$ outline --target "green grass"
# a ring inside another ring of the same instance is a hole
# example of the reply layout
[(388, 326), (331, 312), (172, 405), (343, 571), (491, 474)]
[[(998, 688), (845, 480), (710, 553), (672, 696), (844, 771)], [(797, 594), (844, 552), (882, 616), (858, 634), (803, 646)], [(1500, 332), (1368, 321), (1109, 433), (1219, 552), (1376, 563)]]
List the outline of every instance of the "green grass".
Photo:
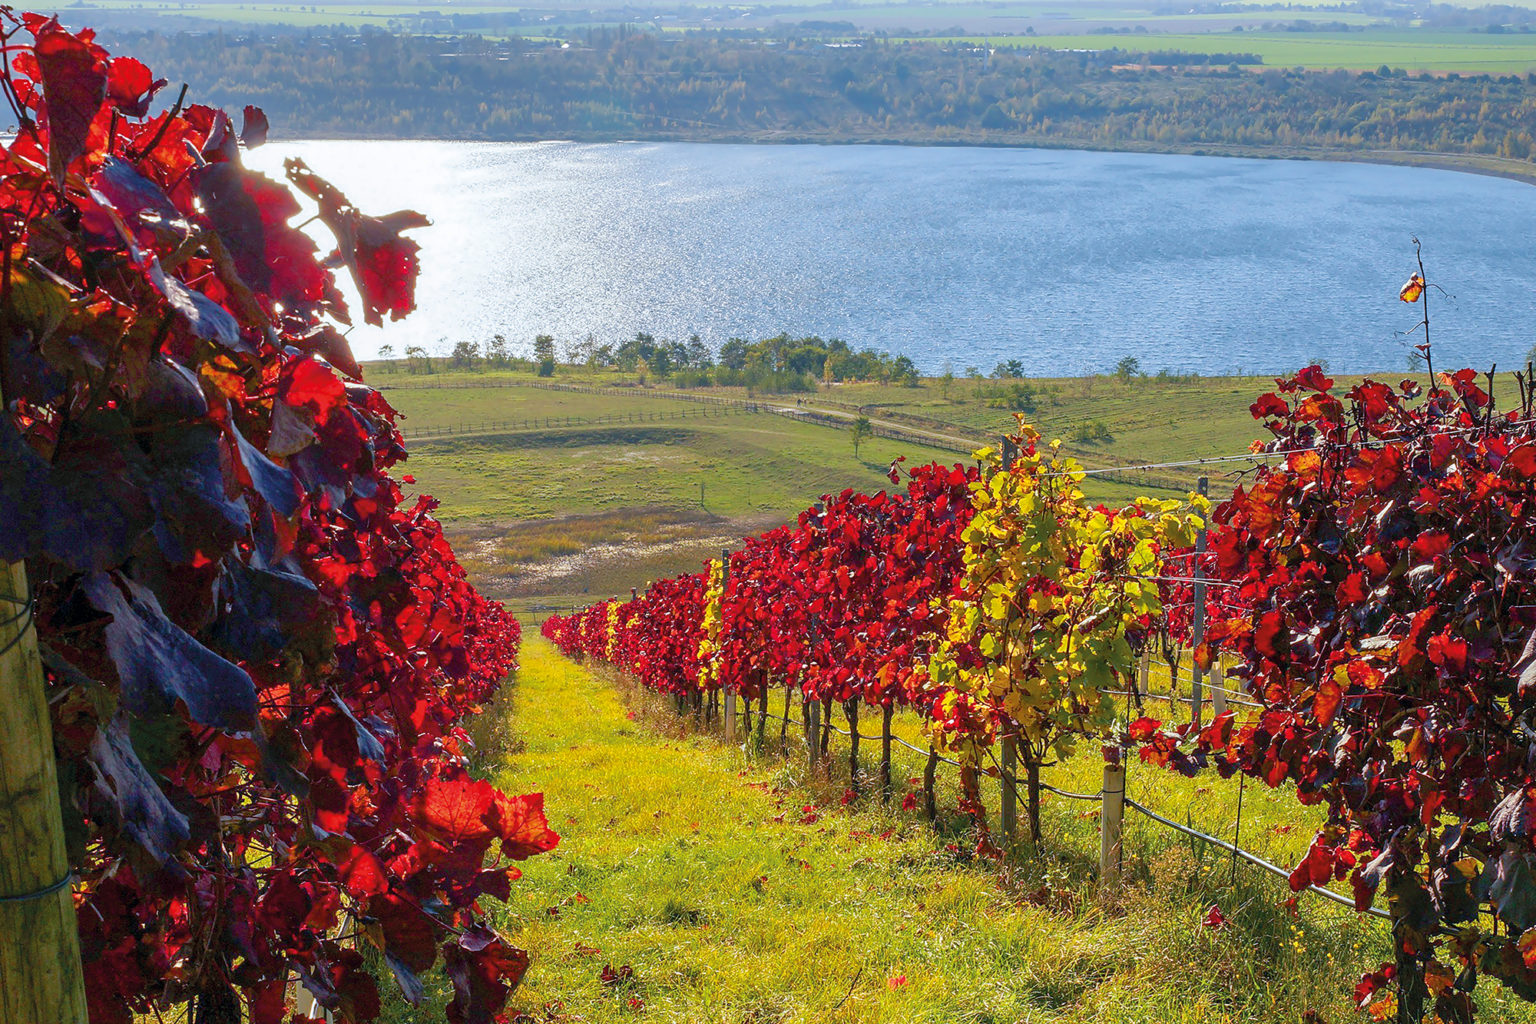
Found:
[[(462, 560), (485, 591), (520, 608), (582, 604), (700, 566), (722, 549), (785, 520), (827, 494), (851, 487), (872, 491), (889, 486), (886, 468), (900, 455), (913, 464), (960, 458), (955, 453), (887, 439), (869, 438), (855, 455), (849, 433), (765, 413), (741, 414), (670, 399), (509, 388), (394, 388), (385, 394), (405, 415), (406, 430), (470, 429), (468, 433), (409, 439), (406, 471), (414, 476), (416, 489), (441, 500), (440, 515)], [(535, 429), (475, 429), (475, 424), (548, 420), (557, 424)], [(636, 417), (635, 422), (576, 423), (601, 417)]]
[[(568, 662), (537, 637), (529, 640), (515, 684), (491, 709), (481, 733), (483, 767), (497, 784), (517, 791), (542, 790), (562, 842), (553, 853), (530, 860), (507, 908), (492, 912), (496, 924), (532, 953), (533, 965), (515, 1003), (539, 1020), (552, 1005), (556, 1020), (718, 1022), (1094, 1022), (1098, 1024), (1295, 1021), (1310, 1007), (1332, 1020), (1350, 1020), (1349, 991), (1361, 971), (1376, 966), (1389, 950), (1385, 928), (1318, 899), (1303, 899), (1295, 919), (1280, 904), (1290, 894), (1281, 880), (1230, 865), (1228, 858), (1140, 821), (1126, 820), (1127, 888), (1116, 897), (1096, 891), (1097, 827), (1091, 804), (1046, 800), (1042, 849), (1018, 848), (1012, 867), (962, 862), (946, 843), (966, 849), (973, 838), (955, 813), (953, 780), (945, 774), (937, 833), (917, 813), (883, 809), (876, 800), (839, 801), (846, 783), (846, 751), (834, 736), (832, 777), (808, 780), (799, 760), (746, 754), (683, 725), (661, 701)], [(1237, 786), (1210, 775), (1190, 781), (1136, 765), (1130, 771), (1131, 796), (1230, 836)], [(1248, 787), (1243, 806), (1243, 844), (1281, 859), (1298, 857), (1314, 815), (1287, 794)], [(1096, 751), (1049, 772), (1047, 780), (1069, 788), (1097, 790)], [(1478, 994), (1488, 1020), (1530, 1021), (1491, 984)], [(604, 965), (632, 965), (634, 980), (610, 990), (597, 979)], [(1202, 927), (1199, 920), (1215, 901), (1232, 922), (1224, 931)], [(916, 767), (912, 755), (897, 768), (902, 779)]]
[(989, 41), (994, 45), (1041, 46), (1064, 49), (1122, 49), (1135, 53), (1151, 51), (1179, 51), (1195, 53), (1255, 53), (1269, 66), (1361, 70), (1374, 70), (1383, 64), (1411, 71), (1521, 73), (1536, 67), (1536, 34), (1495, 35), (1453, 31), (1371, 28), (1347, 32), (1271, 32), (1153, 33), (1129, 35), (1064, 35), (1025, 37), (974, 37), (975, 41)]
[[(407, 431), (454, 430), (452, 435), (410, 438), (407, 469), (419, 490), (443, 501), (439, 512), (461, 557), (485, 591), (522, 609), (583, 605), (699, 566), (743, 537), (786, 521), (826, 493), (889, 488), (885, 472), (892, 459), (904, 455), (910, 464), (965, 461), (964, 454), (888, 439), (870, 439), (855, 458), (848, 431), (772, 415), (729, 413), (635, 387), (632, 375), (562, 369), (557, 381), (621, 386), (597, 395), (492, 384), (532, 383), (533, 377), (504, 372), (438, 374), (429, 379), (369, 373), (403, 414)], [(1069, 437), (1077, 426), (1097, 420), (1109, 428), (1108, 440), (1068, 445), (1084, 466), (1101, 468), (1243, 453), (1262, 433), (1248, 411), (1253, 398), (1275, 385), (1270, 377), (1129, 380), (1101, 376), (1033, 381), (1036, 407), (1027, 417), (1047, 437)], [(802, 399), (807, 406), (845, 415), (864, 414), (905, 429), (934, 431), (980, 444), (1014, 427), (1014, 413), (991, 404), (1012, 382), (928, 379), (916, 388), (870, 384), (829, 385)], [(1123, 501), (1141, 493), (1165, 496), (1189, 492), (1202, 472), (1211, 477), (1211, 494), (1220, 494), (1247, 463), (1090, 477), (1085, 489), (1095, 501)], [(793, 396), (755, 396), (777, 407), (794, 407)], [(709, 389), (720, 397), (747, 398), (744, 389)]]

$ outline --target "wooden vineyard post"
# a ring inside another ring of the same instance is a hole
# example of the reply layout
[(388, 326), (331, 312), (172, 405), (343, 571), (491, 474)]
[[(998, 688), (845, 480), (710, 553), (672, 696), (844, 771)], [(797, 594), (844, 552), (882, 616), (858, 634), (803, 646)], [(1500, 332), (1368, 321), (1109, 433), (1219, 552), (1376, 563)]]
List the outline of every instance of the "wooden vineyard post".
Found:
[(859, 769), (859, 750), (861, 737), (858, 729), (859, 711), (859, 702), (857, 698), (844, 703), (844, 709), (849, 728), (850, 738), (850, 753), (849, 757), (850, 777), (850, 788), (856, 796), (860, 792)]
[(25, 565), (0, 562), (0, 582), (5, 600), (0, 603), (0, 765), (0, 1024), (85, 1024), (87, 1013), (76, 916), (73, 904), (44, 675), (33, 625)]
[[(727, 689), (724, 693), (724, 725), (725, 735), (728, 742), (735, 743), (737, 738), (737, 718), (736, 695), (733, 690)], [(722, 609), (723, 614), (723, 596), (729, 580), (730, 551), (722, 549), (721, 554), (721, 575)], [(750, 704), (748, 710), (748, 719), (750, 722)]]
[(1224, 669), (1219, 652), (1213, 656), (1211, 667), (1211, 686), (1213, 706), (1213, 715), (1218, 716), (1225, 713), (1227, 709), (1227, 695), (1225, 686)]
[(806, 710), (807, 722), (806, 738), (808, 751), (808, 768), (814, 773), (820, 758), (820, 714), (821, 706), (819, 701), (805, 698), (803, 694), (802, 699)]
[(893, 705), (887, 703), (882, 710), (882, 743), (880, 769), (880, 782), (882, 794), (882, 802), (888, 805), (891, 801), (893, 794), (891, 764), (892, 730)]
[[(1204, 638), (1206, 591), (1203, 560), (1207, 542), (1207, 530), (1202, 526), (1197, 535), (1194, 554), (1191, 638), (1191, 644), (1193, 652), (1191, 678), (1191, 722), (1198, 728), (1202, 721), (1203, 683), (1204, 671), (1199, 664), (1199, 650)], [(1208, 478), (1203, 476), (1198, 479), (1197, 492), (1204, 497), (1208, 492)]]
[(1180, 660), (1176, 652), (1168, 661), (1169, 667), (1169, 691), (1168, 698), (1170, 706), (1170, 715), (1176, 710), (1178, 701), (1178, 684)]
[(1114, 761), (1105, 761), (1101, 794), (1100, 835), (1100, 856), (1099, 863), (1101, 884), (1107, 888), (1118, 889), (1121, 882), (1123, 816), (1126, 772), (1122, 757), (1117, 752)]
[[(1016, 784), (1017, 778), (1017, 755), (1016, 738), (1011, 732), (1002, 736), (1001, 763), (1000, 767), (1001, 803), (1001, 824), (1005, 839), (1011, 842), (1016, 834), (1017, 800)], [(1010, 728), (1018, 727), (1010, 723)]]
[(923, 781), (925, 802), (925, 813), (930, 821), (936, 820), (935, 774), (939, 760), (939, 754), (936, 748), (931, 746), (925, 768)]

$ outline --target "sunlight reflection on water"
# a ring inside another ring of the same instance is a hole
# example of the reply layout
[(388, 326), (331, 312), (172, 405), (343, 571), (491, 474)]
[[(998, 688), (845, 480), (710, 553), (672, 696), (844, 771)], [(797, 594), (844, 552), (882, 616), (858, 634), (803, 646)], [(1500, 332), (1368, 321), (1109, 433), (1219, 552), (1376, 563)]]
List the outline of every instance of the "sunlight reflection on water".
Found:
[(1032, 376), (1101, 371), (1132, 353), (1147, 371), (1279, 371), (1320, 356), (1335, 370), (1404, 370), (1415, 313), (1395, 299), (1412, 266), (1411, 235), (1422, 238), (1431, 277), (1455, 298), (1431, 297), (1439, 365), (1514, 366), (1532, 344), (1536, 188), (1508, 180), (1442, 171), (1354, 164), (1009, 149), (639, 144), (376, 142), (272, 143), (249, 154), (250, 165), (277, 174), (283, 156), (299, 155), (370, 213), (412, 206), (434, 218), (435, 226), (417, 233), (424, 261), (417, 314), (382, 329), (360, 327), (350, 336), (360, 355), (371, 356), (380, 344), (440, 346), (502, 334), (526, 352), (535, 333), (616, 342), (643, 330), (665, 337), (757, 338), (785, 330), (908, 354), (929, 372), (1021, 358)]

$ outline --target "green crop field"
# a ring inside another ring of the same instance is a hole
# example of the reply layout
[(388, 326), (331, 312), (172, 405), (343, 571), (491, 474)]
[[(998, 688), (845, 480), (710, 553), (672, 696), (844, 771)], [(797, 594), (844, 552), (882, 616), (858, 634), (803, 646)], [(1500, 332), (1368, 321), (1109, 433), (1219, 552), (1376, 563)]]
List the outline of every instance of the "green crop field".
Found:
[(1130, 35), (1075, 35), (991, 37), (952, 37), (958, 40), (1014, 46), (1042, 46), (1059, 49), (1122, 49), (1134, 54), (1150, 51), (1179, 51), (1195, 53), (1255, 53), (1267, 66), (1359, 70), (1373, 70), (1383, 65), (1413, 71), (1519, 74), (1536, 67), (1536, 34), (1492, 34), (1446, 31), (1371, 29), (1349, 32), (1291, 32), (1151, 33)]

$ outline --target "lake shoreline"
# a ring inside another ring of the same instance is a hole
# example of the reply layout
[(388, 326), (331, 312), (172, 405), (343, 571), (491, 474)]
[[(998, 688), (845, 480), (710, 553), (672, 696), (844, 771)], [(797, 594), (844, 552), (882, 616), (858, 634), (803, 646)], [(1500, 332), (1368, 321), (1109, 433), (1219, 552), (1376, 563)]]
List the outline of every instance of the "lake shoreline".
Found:
[(982, 135), (958, 134), (954, 137), (913, 137), (876, 135), (831, 137), (815, 133), (770, 132), (712, 133), (682, 131), (627, 135), (596, 133), (558, 137), (466, 138), (462, 137), (354, 135), (336, 132), (292, 135), (268, 140), (274, 142), (368, 141), (497, 144), (574, 143), (579, 144), (666, 143), (741, 145), (883, 146), (913, 148), (1015, 149), (1222, 157), (1243, 159), (1375, 164), (1451, 171), (1506, 179), (1536, 185), (1536, 163), (1485, 155), (1410, 151), (1312, 149), (1301, 147), (1273, 147), (1212, 143), (1162, 145), (1157, 143), (1131, 144), (1067, 138), (998, 139)]
[(1437, 349), (1470, 365), (1522, 362), (1531, 342), (1519, 326), (1536, 316), (1528, 238), (1536, 226), (1536, 195), (1492, 177), (1342, 169), (1319, 161), (1225, 160), (1072, 150), (1030, 154), (989, 146), (764, 145), (357, 142), (332, 140), (273, 144), (248, 155), (252, 169), (280, 176), (283, 156), (298, 155), (333, 178), (359, 208), (384, 210), (422, 203), (437, 226), (423, 234), (417, 316), (364, 336), (400, 351), (411, 345), (447, 358), (457, 340), (505, 337), (513, 347), (538, 334), (616, 348), (641, 334), (721, 346), (733, 338), (820, 337), (907, 355), (925, 372), (989, 370), (1008, 359), (1069, 374), (1104, 372), (1129, 355), (1151, 374), (1277, 371), (1326, 360), (1337, 370), (1402, 365), (1412, 344), (1403, 333), (1417, 321), (1396, 297), (1413, 264), (1413, 238), (1422, 239), (1430, 269), (1455, 300), (1435, 307)]

